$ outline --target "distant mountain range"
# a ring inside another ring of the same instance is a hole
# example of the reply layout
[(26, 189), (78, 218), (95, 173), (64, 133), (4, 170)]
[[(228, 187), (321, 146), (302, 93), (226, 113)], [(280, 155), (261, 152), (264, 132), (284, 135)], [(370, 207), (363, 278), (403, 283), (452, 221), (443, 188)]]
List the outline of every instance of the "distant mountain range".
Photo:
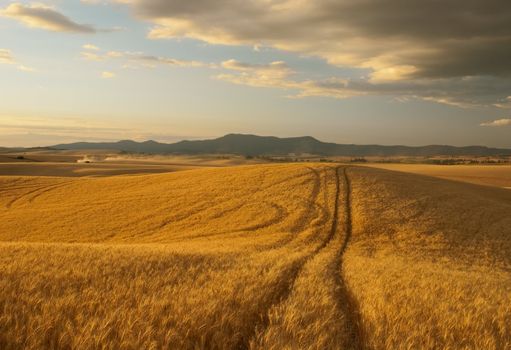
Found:
[(208, 140), (185, 141), (169, 144), (152, 141), (138, 142), (127, 140), (110, 143), (95, 143), (83, 142), (51, 146), (50, 148), (62, 150), (78, 150), (97, 149), (114, 150), (135, 153), (166, 154), (172, 153), (177, 154), (232, 154), (256, 156), (276, 156), (308, 154), (322, 156), (350, 156), (354, 157), (373, 156), (435, 156), (439, 155), (450, 156), (482, 156), (511, 155), (511, 149), (504, 149), (490, 148), (483, 146), (474, 146), (460, 147), (440, 145), (433, 145), (416, 147), (404, 146), (361, 145), (326, 143), (309, 136), (301, 137), (284, 138), (239, 134), (229, 134), (219, 138)]

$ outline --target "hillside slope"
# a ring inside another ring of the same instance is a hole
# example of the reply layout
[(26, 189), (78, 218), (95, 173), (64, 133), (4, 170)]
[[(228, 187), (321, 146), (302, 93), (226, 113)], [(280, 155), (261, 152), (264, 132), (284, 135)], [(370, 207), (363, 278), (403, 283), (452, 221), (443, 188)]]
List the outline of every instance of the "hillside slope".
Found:
[(503, 190), (381, 170), (316, 164), (306, 165), (289, 164), (194, 170), (168, 174), (90, 178), (0, 177), (0, 349), (77, 348), (109, 347), (114, 348), (241, 349), (276, 349), (289, 348), (346, 349), (447, 348), (502, 348), (511, 347), (511, 217), (511, 193)]

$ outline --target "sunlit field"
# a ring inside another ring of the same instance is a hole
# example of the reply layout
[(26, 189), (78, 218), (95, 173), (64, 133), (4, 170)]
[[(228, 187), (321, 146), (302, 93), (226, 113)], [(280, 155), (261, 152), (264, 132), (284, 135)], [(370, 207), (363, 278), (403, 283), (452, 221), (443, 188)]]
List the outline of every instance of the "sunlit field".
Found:
[(322, 349), (511, 348), (511, 191), (371, 168), (311, 163), (197, 169), (164, 174), (109, 176), (99, 178), (0, 176), (0, 349), (62, 348), (67, 349)]
[(353, 237), (346, 253), (343, 269), (349, 288), (357, 300), (365, 343), (367, 347), (376, 349), (417, 348), (480, 349), (506, 349), (511, 347), (511, 198), (509, 190), (461, 183), (408, 174), (358, 168), (349, 171), (353, 182)]
[(451, 180), (483, 185), (506, 188), (511, 189), (511, 165), (507, 164), (495, 165), (441, 165), (419, 164), (381, 164), (373, 163), (368, 166), (383, 169), (400, 171), (437, 177)]

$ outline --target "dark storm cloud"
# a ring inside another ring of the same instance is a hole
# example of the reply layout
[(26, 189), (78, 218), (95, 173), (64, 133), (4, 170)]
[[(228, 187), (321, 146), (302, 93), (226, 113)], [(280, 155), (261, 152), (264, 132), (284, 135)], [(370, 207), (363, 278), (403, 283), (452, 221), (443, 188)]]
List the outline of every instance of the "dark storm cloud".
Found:
[[(170, 38), (189, 37), (216, 44), (245, 45), (266, 45), (285, 50), (322, 57), (332, 64), (347, 67), (368, 68), (371, 72), (365, 81), (351, 82), (350, 93), (384, 93), (393, 91), (396, 95), (413, 96), (460, 105), (496, 104), (511, 94), (511, 1), (503, 0), (283, 0), (202, 0), (192, 1), (170, 0), (117, 0), (132, 5), (136, 14), (152, 21), (155, 25), (149, 33), (150, 38)], [(260, 69), (257, 74), (240, 77), (230, 74), (221, 76), (223, 80), (260, 86)], [(323, 82), (314, 82), (315, 89), (324, 90)]]
[(154, 20), (163, 26), (154, 32), (155, 36), (189, 36), (207, 40), (229, 43), (256, 43), (266, 42), (277, 46), (322, 56), (334, 63), (367, 66), (377, 69), (381, 66), (406, 65), (417, 67), (412, 77), (444, 77), (474, 75), (508, 75), (511, 70), (511, 2), (504, 0), (360, 0), (272, 1), (222, 0), (218, 1), (134, 0), (136, 11), (143, 16)]

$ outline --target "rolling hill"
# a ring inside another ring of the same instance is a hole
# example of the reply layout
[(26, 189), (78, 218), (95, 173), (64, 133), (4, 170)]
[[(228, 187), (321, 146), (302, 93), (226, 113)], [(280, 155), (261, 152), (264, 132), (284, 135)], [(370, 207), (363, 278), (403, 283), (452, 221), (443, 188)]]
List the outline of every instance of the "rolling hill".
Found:
[(230, 134), (219, 138), (210, 140), (182, 141), (171, 144), (159, 143), (155, 141), (136, 142), (130, 140), (108, 143), (89, 143), (85, 142), (55, 145), (50, 148), (57, 149), (81, 150), (90, 149), (106, 149), (137, 153), (149, 153), (162, 154), (167, 153), (190, 154), (232, 154), (258, 156), (268, 155), (279, 156), (293, 154), (297, 155), (308, 154), (323, 156), (434, 156), (438, 155), (451, 156), (476, 156), (511, 155), (511, 149), (488, 148), (484, 146), (473, 146), (461, 147), (438, 145), (423, 146), (419, 147), (401, 146), (361, 145), (326, 143), (309, 136), (305, 137), (281, 138), (275, 137), (238, 134)]
[(200, 169), (167, 174), (79, 178), (2, 176), (0, 184), (0, 349), (80, 348), (271, 349), (410, 349), (427, 348), (506, 349), (511, 347), (511, 191), (371, 168), (309, 163), (264, 165)]

